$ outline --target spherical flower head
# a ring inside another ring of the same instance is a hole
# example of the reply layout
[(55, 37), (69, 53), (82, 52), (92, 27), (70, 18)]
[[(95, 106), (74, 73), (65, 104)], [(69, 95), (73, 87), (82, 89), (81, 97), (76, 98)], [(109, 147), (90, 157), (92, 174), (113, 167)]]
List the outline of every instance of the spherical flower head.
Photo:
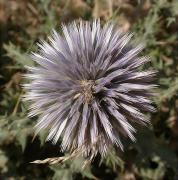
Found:
[(81, 21), (77, 24), (75, 21), (68, 25), (62, 25), (62, 36), (53, 30), (52, 35), (49, 39), (49, 43), (43, 41), (38, 44), (39, 48), (39, 53), (32, 53), (32, 58), (39, 65), (36, 67), (27, 67), (30, 73), (25, 76), (32, 81), (28, 84), (23, 85), (27, 91), (24, 99), (31, 102), (29, 116), (38, 116), (39, 120), (36, 126), (37, 132), (46, 129), (50, 130), (46, 140), (51, 140), (55, 145), (61, 137), (61, 146), (63, 151), (74, 151), (77, 149), (82, 149), (82, 155), (93, 158), (99, 153), (103, 158), (111, 146), (117, 146), (123, 150), (122, 138), (125, 136), (135, 141), (134, 133), (137, 131), (133, 127), (135, 123), (145, 125), (149, 124), (149, 120), (143, 113), (155, 111), (149, 99), (152, 94), (151, 90), (156, 86), (152, 83), (155, 76), (155, 71), (143, 71), (139, 70), (142, 65), (150, 61), (148, 57), (139, 57), (138, 54), (143, 50), (143, 45), (134, 46), (130, 42), (132, 34), (128, 33), (123, 35), (120, 30), (116, 30), (115, 25), (110, 22), (102, 27), (99, 20), (94, 20), (92, 23)]

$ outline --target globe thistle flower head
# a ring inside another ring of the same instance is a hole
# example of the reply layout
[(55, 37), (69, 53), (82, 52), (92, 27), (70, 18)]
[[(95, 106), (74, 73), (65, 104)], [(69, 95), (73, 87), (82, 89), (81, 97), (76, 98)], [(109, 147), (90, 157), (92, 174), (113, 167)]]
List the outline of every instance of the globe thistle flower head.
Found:
[(146, 125), (149, 123), (149, 119), (143, 114), (147, 111), (153, 112), (154, 108), (151, 104), (149, 98), (152, 94), (150, 90), (156, 86), (152, 82), (155, 76), (155, 71), (140, 71), (139, 67), (150, 61), (148, 57), (139, 57), (139, 53), (143, 50), (143, 45), (132, 46), (130, 42), (133, 34), (128, 33), (124, 35), (116, 29), (114, 24), (110, 22), (102, 27), (99, 20), (94, 20), (92, 23), (81, 21), (77, 24), (75, 21), (68, 25), (62, 25), (63, 35), (59, 35), (54, 29), (48, 43), (44, 41), (38, 43), (39, 49), (39, 53), (32, 53), (32, 59), (39, 65), (36, 67), (28, 67), (29, 73), (25, 76), (32, 81), (28, 84), (23, 85), (27, 91), (24, 99), (31, 102), (29, 116), (39, 116), (39, 120), (36, 126), (37, 132), (47, 128), (49, 132), (47, 139), (56, 144), (60, 137), (62, 150), (74, 151), (80, 148), (83, 155), (93, 157), (99, 153), (104, 157), (108, 150), (113, 145), (117, 146), (123, 150), (122, 137), (128, 137), (135, 142), (134, 134), (137, 130), (132, 126), (136, 123)]

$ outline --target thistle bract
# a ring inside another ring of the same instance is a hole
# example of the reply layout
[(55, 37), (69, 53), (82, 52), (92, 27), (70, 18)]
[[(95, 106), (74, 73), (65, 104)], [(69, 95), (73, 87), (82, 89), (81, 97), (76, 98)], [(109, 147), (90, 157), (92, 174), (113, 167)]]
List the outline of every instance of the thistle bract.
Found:
[(32, 53), (32, 58), (38, 65), (35, 67), (28, 67), (29, 73), (25, 76), (32, 81), (28, 84), (24, 85), (27, 91), (24, 99), (31, 102), (29, 116), (38, 116), (39, 120), (36, 126), (37, 132), (47, 128), (49, 132), (47, 140), (51, 140), (55, 145), (61, 137), (61, 146), (62, 150), (73, 151), (82, 147), (84, 156), (95, 157), (99, 152), (103, 157), (110, 147), (116, 145), (123, 150), (122, 137), (127, 136), (135, 142), (134, 132), (137, 130), (133, 127), (135, 123), (146, 125), (149, 123), (149, 119), (143, 113), (154, 110), (149, 97), (153, 94), (149, 91), (156, 86), (152, 82), (155, 76), (155, 71), (142, 71), (138, 68), (149, 61), (149, 57), (139, 57), (138, 55), (143, 48), (143, 45), (132, 46), (130, 42), (132, 34), (128, 33), (124, 35), (118, 30), (116, 30), (115, 25), (111, 22), (101, 27), (100, 20), (95, 20), (91, 23), (82, 21), (78, 23), (74, 22), (68, 25), (62, 25), (62, 36), (53, 30), (51, 37), (49, 37), (49, 43), (43, 41), (38, 44), (39, 48), (39, 53)]

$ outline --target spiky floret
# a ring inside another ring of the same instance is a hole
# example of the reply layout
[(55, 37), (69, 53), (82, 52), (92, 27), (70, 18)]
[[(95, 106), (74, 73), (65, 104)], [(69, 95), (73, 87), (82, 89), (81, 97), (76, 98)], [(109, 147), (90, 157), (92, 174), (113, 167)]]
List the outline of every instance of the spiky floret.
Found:
[(39, 116), (39, 120), (36, 126), (38, 132), (45, 128), (49, 129), (47, 140), (52, 140), (53, 143), (57, 143), (60, 137), (62, 138), (62, 150), (67, 150), (72, 151), (83, 148), (83, 155), (93, 157), (98, 153), (105, 155), (110, 146), (115, 145), (123, 149), (121, 140), (122, 136), (128, 136), (131, 140), (135, 141), (134, 134), (136, 130), (132, 125), (135, 123), (145, 125), (150, 122), (142, 112), (155, 111), (149, 98), (152, 94), (150, 90), (156, 86), (152, 82), (155, 75), (155, 71), (139, 71), (138, 68), (149, 61), (149, 57), (138, 57), (138, 55), (143, 48), (143, 45), (132, 46), (129, 42), (133, 34), (122, 35), (120, 31), (116, 30), (114, 23), (108, 23), (102, 27), (99, 20), (94, 20), (93, 23), (81, 21), (77, 24), (75, 21), (68, 25), (62, 25), (63, 37), (53, 30), (52, 37), (49, 37), (49, 43), (44, 41), (38, 44), (40, 49), (38, 54), (32, 52), (32, 58), (39, 65), (36, 67), (28, 67), (29, 73), (25, 76), (32, 81), (24, 86), (27, 91), (24, 99), (31, 102), (29, 116)]

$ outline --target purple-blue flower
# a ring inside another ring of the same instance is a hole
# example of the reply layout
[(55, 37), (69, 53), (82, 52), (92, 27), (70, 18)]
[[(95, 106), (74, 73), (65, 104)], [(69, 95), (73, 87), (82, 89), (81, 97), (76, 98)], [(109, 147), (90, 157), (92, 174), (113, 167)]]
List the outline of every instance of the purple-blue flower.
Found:
[(132, 125), (137, 124), (148, 125), (149, 119), (145, 116), (145, 112), (153, 112), (154, 108), (151, 104), (150, 96), (152, 96), (152, 90), (155, 86), (153, 82), (156, 72), (154, 71), (141, 71), (140, 67), (151, 60), (147, 57), (142, 57), (138, 56), (143, 49), (143, 45), (134, 46), (130, 41), (133, 35), (129, 33), (124, 35), (116, 29), (114, 24), (110, 22), (102, 27), (99, 20), (94, 20), (92, 23), (83, 21), (76, 23), (75, 21), (67, 25), (62, 25), (63, 34), (61, 35), (54, 31), (48, 42), (43, 41), (38, 43), (39, 49), (39, 53), (32, 53), (32, 58), (38, 65), (35, 67), (28, 67), (29, 73), (25, 75), (31, 82), (24, 85), (27, 92), (24, 99), (31, 102), (29, 116), (38, 116), (39, 120), (36, 126), (37, 132), (47, 128), (49, 132), (47, 140), (51, 140), (55, 145), (61, 137), (61, 146), (63, 151), (73, 151), (82, 147), (84, 156), (95, 157), (99, 152), (103, 157), (110, 147), (115, 145), (123, 149), (123, 145), (121, 141), (123, 136), (129, 137), (133, 141), (135, 141), (134, 133), (137, 131)]

